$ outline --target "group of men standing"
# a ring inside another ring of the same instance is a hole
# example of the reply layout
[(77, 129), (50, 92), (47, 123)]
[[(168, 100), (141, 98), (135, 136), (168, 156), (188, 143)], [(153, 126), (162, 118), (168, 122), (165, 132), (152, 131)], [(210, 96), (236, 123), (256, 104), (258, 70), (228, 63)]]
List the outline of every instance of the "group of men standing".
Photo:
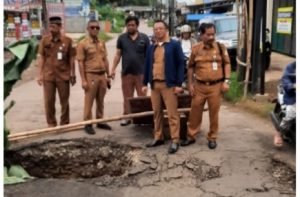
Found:
[[(216, 142), (218, 130), (218, 117), (222, 93), (229, 89), (230, 63), (227, 51), (224, 45), (215, 42), (215, 29), (213, 24), (206, 24), (201, 26), (202, 41), (198, 43), (188, 43), (191, 31), (182, 31), (183, 36), (180, 42), (170, 39), (168, 32), (168, 25), (162, 20), (155, 21), (153, 29), (155, 42), (151, 45), (148, 36), (138, 31), (139, 21), (136, 16), (129, 16), (125, 21), (127, 31), (119, 36), (117, 43), (117, 50), (110, 71), (105, 43), (97, 38), (100, 30), (99, 22), (92, 20), (88, 22), (87, 27), (88, 35), (77, 45), (76, 50), (72, 46), (72, 39), (60, 34), (61, 24), (61, 17), (51, 17), (49, 26), (50, 34), (42, 39), (38, 50), (39, 57), (38, 62), (40, 69), (38, 77), (38, 84), (43, 85), (46, 117), (49, 128), (57, 125), (55, 114), (55, 96), (57, 88), (62, 108), (60, 125), (69, 124), (69, 103), (70, 85), (76, 84), (75, 71), (75, 58), (78, 62), (82, 86), (85, 94), (84, 105), (84, 120), (92, 119), (92, 111), (93, 102), (96, 101), (96, 119), (103, 118), (104, 98), (106, 92), (111, 86), (111, 79), (115, 78), (117, 65), (122, 57), (122, 69), (121, 73), (124, 108), (123, 113), (128, 115), (129, 111), (128, 99), (134, 96), (135, 89), (138, 96), (147, 96), (148, 84), (151, 89), (151, 100), (154, 113), (154, 139), (145, 146), (152, 147), (164, 144), (163, 133), (163, 102), (166, 107), (172, 141), (168, 149), (169, 154), (177, 152), (179, 145), (186, 146), (194, 143), (201, 124), (204, 105), (208, 101), (210, 122), (210, 130), (207, 136), (209, 148), (213, 149), (217, 146)], [(183, 92), (182, 84), (184, 80), (185, 66), (188, 71), (188, 86), (192, 101), (191, 109), (188, 122), (188, 132), (187, 139), (180, 142), (180, 118), (177, 108), (178, 104), (177, 95)], [(85, 131), (89, 134), (96, 134), (92, 125), (85, 125)], [(108, 124), (97, 124), (98, 128), (112, 130)], [(121, 126), (129, 125), (131, 121), (126, 119), (121, 121)], [(188, 61), (184, 54), (189, 53)], [(190, 50), (185, 48), (191, 46)]]

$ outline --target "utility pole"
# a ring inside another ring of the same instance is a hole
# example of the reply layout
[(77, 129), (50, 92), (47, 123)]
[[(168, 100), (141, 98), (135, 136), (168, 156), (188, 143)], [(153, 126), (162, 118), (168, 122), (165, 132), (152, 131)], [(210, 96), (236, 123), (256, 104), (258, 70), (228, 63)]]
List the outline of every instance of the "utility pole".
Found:
[(175, 11), (175, 0), (170, 0), (169, 3), (169, 32), (170, 36), (174, 36), (174, 27)]
[(47, 29), (48, 25), (48, 15), (46, 3), (46, 0), (43, 0), (41, 1), (42, 5), (42, 11), (43, 19), (44, 19), (43, 23), (44, 33)]

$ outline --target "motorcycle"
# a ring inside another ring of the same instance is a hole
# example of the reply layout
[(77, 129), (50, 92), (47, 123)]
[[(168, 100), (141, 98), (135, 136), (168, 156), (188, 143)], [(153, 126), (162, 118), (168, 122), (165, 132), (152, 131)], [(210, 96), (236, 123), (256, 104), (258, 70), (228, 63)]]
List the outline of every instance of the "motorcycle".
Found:
[(286, 115), (286, 106), (283, 101), (284, 94), (284, 90), (281, 84), (277, 86), (277, 98), (275, 102), (276, 102), (274, 109), (271, 113), (270, 115), (272, 120), (272, 122), (277, 131), (280, 133), (284, 141), (286, 142), (295, 144), (296, 142), (296, 118), (295, 118), (288, 123), (290, 123), (288, 128), (286, 129), (282, 129), (280, 126), (281, 123), (283, 119)]

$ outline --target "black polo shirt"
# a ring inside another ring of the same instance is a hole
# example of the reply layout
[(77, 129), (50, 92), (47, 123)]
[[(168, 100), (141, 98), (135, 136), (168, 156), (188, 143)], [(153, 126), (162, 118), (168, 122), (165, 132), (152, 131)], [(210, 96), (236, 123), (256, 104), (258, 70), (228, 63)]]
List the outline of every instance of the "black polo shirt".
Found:
[(124, 33), (120, 35), (117, 41), (117, 49), (121, 49), (122, 63), (122, 76), (125, 75), (130, 74), (135, 75), (144, 74), (145, 61), (146, 53), (148, 47), (150, 43), (149, 39), (147, 35), (139, 32), (137, 37), (136, 40), (132, 40), (129, 34), (128, 33)]

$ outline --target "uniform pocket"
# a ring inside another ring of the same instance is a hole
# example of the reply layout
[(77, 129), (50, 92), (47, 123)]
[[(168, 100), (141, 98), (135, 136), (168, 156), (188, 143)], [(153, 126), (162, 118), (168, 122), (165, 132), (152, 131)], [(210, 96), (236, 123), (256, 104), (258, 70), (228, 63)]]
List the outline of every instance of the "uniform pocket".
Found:
[(204, 57), (202, 56), (196, 56), (195, 58), (195, 62), (202, 62), (204, 59)]
[(52, 52), (51, 47), (51, 45), (49, 44), (50, 45), (45, 45), (44, 50), (45, 56), (47, 57), (51, 56), (51, 50)]

